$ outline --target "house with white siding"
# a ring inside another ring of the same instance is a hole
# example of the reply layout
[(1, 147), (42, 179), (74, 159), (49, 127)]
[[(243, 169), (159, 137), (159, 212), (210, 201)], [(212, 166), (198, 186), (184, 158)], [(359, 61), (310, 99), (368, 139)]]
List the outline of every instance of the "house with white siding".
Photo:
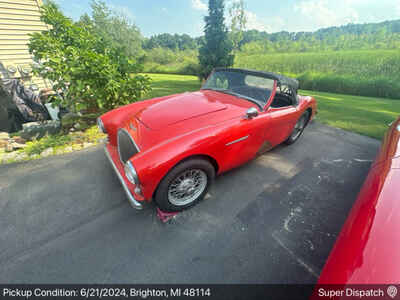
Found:
[(33, 62), (32, 57), (29, 53), (28, 49), (29, 33), (38, 32), (48, 29), (47, 25), (40, 20), (40, 5), (42, 5), (42, 0), (0, 0), (0, 78), (22, 78), (26, 87), (35, 84), (40, 89), (50, 86), (48, 82), (40, 78), (32, 76), (31, 70), (31, 66)]

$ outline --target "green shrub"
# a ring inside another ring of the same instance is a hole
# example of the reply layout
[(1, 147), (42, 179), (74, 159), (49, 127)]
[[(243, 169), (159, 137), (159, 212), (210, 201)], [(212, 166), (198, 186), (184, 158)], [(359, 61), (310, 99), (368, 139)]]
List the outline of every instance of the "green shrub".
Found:
[(147, 51), (144, 66), (144, 72), (149, 73), (171, 74), (192, 75), (196, 75), (199, 73), (200, 69), (197, 56), (198, 55), (196, 50), (187, 50), (183, 51), (175, 50), (175, 51), (165, 48), (154, 48)]
[(177, 56), (174, 51), (171, 50), (167, 48), (162, 48), (158, 47), (147, 51), (145, 57), (145, 62), (156, 63), (162, 65), (164, 65), (172, 63), (176, 61), (177, 60)]
[(139, 75), (131, 75), (142, 71), (142, 66), (140, 62), (126, 56), (126, 52), (115, 43), (108, 42), (99, 36), (91, 25), (82, 23), (77, 24), (63, 15), (55, 4), (50, 2), (42, 7), (41, 20), (50, 26), (49, 30), (33, 34), (30, 40), (29, 49), (35, 60), (42, 62), (33, 69), (35, 73), (53, 82), (53, 89), (64, 91), (64, 99), (56, 98), (56, 104), (65, 106), (77, 111), (93, 112), (107, 110), (138, 100), (144, 92), (148, 91), (150, 87), (150, 80), (147, 76)]
[(179, 70), (179, 74), (188, 75), (195, 75), (199, 74), (201, 68), (199, 64), (197, 63), (193, 63), (193, 62), (185, 65)]
[(48, 135), (50, 136), (46, 136), (39, 140), (30, 142), (27, 142), (27, 146), (24, 150), (28, 155), (32, 155), (39, 154), (44, 150), (51, 147), (53, 148), (59, 146), (61, 146), (67, 144), (72, 141), (71, 140), (71, 136), (67, 135)]

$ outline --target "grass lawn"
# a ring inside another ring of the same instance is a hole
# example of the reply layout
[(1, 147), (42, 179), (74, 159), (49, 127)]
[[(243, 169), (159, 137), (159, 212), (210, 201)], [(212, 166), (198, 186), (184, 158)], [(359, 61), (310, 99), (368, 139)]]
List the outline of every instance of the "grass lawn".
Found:
[(199, 90), (200, 86), (200, 82), (197, 77), (193, 76), (182, 75), (160, 74), (146, 74), (150, 76), (153, 81), (152, 84), (152, 91), (145, 95), (142, 99), (147, 99), (179, 93), (182, 93), (188, 91), (194, 91)]
[[(387, 124), (396, 119), (400, 114), (400, 100), (395, 100), (337, 94), (311, 91), (301, 91), (300, 94), (314, 96), (318, 103), (318, 111), (317, 120), (322, 123), (375, 138), (381, 139), (387, 128)], [(172, 94), (198, 90), (200, 86), (199, 80), (194, 76), (179, 75), (159, 74), (148, 74), (153, 80), (152, 86), (154, 90), (148, 94), (143, 98), (145, 99)]]
[(379, 139), (381, 139), (388, 128), (387, 124), (391, 123), (394, 120), (400, 115), (400, 100), (387, 99), (347, 95), (308, 91), (301, 91), (302, 94), (314, 96), (318, 103), (318, 111), (317, 120), (325, 124)]

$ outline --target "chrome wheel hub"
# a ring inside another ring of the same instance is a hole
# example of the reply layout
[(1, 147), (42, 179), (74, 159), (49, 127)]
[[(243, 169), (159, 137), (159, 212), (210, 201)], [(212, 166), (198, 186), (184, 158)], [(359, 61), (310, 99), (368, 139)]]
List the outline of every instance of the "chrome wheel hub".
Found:
[(195, 181), (192, 179), (185, 179), (178, 185), (177, 190), (182, 193), (189, 194), (195, 190), (196, 184), (195, 186)]
[(189, 204), (194, 201), (203, 193), (207, 186), (207, 177), (206, 173), (202, 170), (198, 169), (190, 169), (183, 172), (176, 177), (171, 183), (168, 190), (168, 199), (170, 203), (177, 206), (181, 206)]

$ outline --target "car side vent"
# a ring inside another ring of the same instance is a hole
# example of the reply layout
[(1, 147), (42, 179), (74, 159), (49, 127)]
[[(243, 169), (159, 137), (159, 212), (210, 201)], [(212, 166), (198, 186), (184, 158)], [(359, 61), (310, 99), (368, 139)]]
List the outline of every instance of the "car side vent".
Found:
[(118, 132), (117, 138), (118, 146), (118, 150), (121, 162), (124, 164), (133, 156), (139, 152), (139, 150), (136, 144), (129, 133), (124, 129), (119, 129)]

